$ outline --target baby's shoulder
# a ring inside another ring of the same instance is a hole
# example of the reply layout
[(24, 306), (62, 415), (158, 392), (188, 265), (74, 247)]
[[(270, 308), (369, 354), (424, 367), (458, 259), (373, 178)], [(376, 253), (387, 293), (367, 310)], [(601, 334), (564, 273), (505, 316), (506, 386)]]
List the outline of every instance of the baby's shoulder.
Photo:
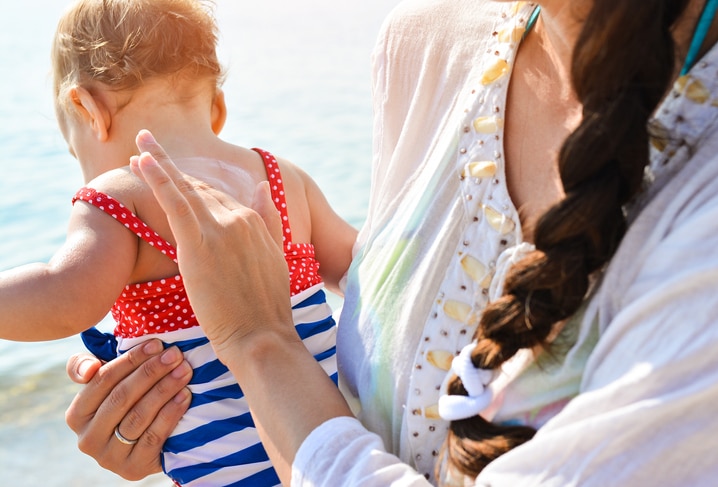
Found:
[(304, 184), (306, 180), (310, 179), (310, 177), (306, 171), (299, 165), (283, 157), (275, 156), (283, 178), (285, 182), (293, 182), (296, 184)]
[(262, 179), (266, 178), (271, 179), (272, 166), (278, 168), (284, 186), (288, 193), (295, 191), (303, 191), (307, 183), (311, 178), (301, 167), (288, 159), (280, 156), (275, 153), (263, 148), (252, 149), (261, 155), (264, 165), (261, 172), (265, 173)]
[(85, 187), (91, 188), (98, 192), (108, 195), (121, 203), (133, 212), (137, 213), (138, 208), (145, 204), (148, 199), (154, 200), (151, 190), (148, 185), (132, 173), (129, 167), (122, 167), (105, 172), (87, 183)]

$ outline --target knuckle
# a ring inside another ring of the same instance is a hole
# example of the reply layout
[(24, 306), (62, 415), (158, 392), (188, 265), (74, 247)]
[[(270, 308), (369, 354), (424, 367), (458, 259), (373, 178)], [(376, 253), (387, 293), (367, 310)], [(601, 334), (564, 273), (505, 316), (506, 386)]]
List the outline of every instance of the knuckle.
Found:
[(194, 191), (195, 187), (200, 187), (186, 177), (182, 177), (177, 179), (176, 184), (177, 188), (182, 192), (187, 192)]
[(138, 367), (147, 360), (147, 356), (144, 352), (142, 346), (136, 346), (127, 351), (123, 356), (127, 358), (126, 359), (131, 365), (133, 369)]
[(147, 448), (159, 450), (165, 442), (166, 437), (157, 434), (152, 428), (148, 428), (145, 432), (142, 437), (142, 441)]
[(153, 381), (166, 374), (166, 368), (159, 359), (154, 359), (145, 361), (138, 369), (143, 376)]
[(94, 450), (93, 448), (94, 442), (90, 442), (84, 435), (79, 435), (77, 443), (78, 449), (83, 453), (91, 456)]
[(65, 422), (71, 430), (77, 434), (79, 433), (81, 423), (76, 412), (76, 399), (74, 399), (72, 403), (68, 407), (65, 412)]
[(127, 403), (129, 397), (128, 390), (125, 384), (120, 383), (112, 389), (106, 399), (107, 407), (111, 410), (116, 409), (123, 410)]
[(174, 212), (177, 216), (181, 217), (185, 217), (190, 216), (193, 212), (191, 206), (184, 200), (177, 200), (174, 205)]
[(123, 477), (126, 480), (134, 482), (142, 480), (146, 477), (145, 476), (144, 474), (139, 472), (135, 469), (130, 467), (129, 471), (124, 474)]
[(134, 407), (126, 414), (122, 421), (124, 428), (129, 431), (142, 431), (145, 425), (144, 416), (138, 407)]
[(114, 368), (110, 366), (106, 366), (100, 368), (94, 376), (91, 381), (93, 385), (102, 390), (106, 384), (112, 385), (115, 381)]
[(257, 225), (261, 225), (264, 226), (264, 222), (262, 216), (257, 212), (251, 209), (247, 208), (243, 210), (242, 215), (249, 225), (253, 227)]
[(195, 179), (193, 179), (191, 183), (188, 183), (188, 185), (197, 190), (208, 191), (213, 191), (214, 189), (211, 185), (201, 180)]
[[(125, 471), (117, 472), (125, 480), (133, 482), (138, 481), (143, 479), (143, 477), (135, 471), (137, 470), (131, 467)], [(112, 468), (102, 467), (106, 469), (110, 470)]]
[(169, 395), (174, 393), (173, 384), (168, 380), (162, 380), (157, 383), (155, 387), (157, 392), (160, 397), (165, 397)]
[[(120, 359), (112, 362), (118, 362), (121, 360), (126, 360), (130, 365), (130, 370), (135, 370), (141, 366), (141, 365), (157, 355), (161, 352), (162, 348), (158, 339), (154, 338), (142, 344), (133, 347), (121, 356)], [(150, 344), (155, 345), (155, 341), (157, 346), (149, 347), (146, 345)]]

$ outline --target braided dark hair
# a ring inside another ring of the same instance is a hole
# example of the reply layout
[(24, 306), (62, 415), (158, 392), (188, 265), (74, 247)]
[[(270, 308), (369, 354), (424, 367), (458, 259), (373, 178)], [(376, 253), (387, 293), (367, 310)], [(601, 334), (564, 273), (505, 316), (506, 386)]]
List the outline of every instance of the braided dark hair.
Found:
[[(558, 168), (566, 196), (545, 212), (538, 221), (534, 232), (536, 249), (513, 267), (506, 278), (503, 296), (488, 305), (483, 314), (474, 337), (478, 341), (471, 358), (476, 367), (496, 369), (520, 349), (546, 345), (547, 338), (558, 323), (573, 315), (583, 302), (588, 289), (590, 276), (605, 265), (613, 255), (626, 230), (623, 207), (639, 190), (649, 155), (648, 119), (668, 89), (674, 70), (675, 47), (670, 30), (688, 4), (688, 0), (597, 0), (586, 18), (573, 52), (571, 73), (573, 86), (584, 110), (581, 125), (565, 140), (558, 157)], [(496, 425), (478, 416), (452, 422), (445, 447), (449, 469), (474, 476), (498, 456), (530, 439), (535, 431), (529, 427)], [(454, 376), (448, 387), (449, 394), (467, 394), (460, 379)]]

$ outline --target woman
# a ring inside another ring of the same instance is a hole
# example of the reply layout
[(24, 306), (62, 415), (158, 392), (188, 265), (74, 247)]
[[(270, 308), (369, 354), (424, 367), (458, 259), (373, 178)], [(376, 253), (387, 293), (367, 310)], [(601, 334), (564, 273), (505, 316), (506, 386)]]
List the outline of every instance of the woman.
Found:
[[(718, 357), (711, 352), (718, 341), (718, 254), (717, 66), (715, 2), (654, 0), (543, 1), (535, 24), (535, 4), (485, 1), (413, 0), (400, 4), (385, 24), (374, 56), (375, 106), (375, 164), (370, 210), (348, 278), (338, 340), (338, 359), (348, 388), (359, 398), (361, 424), (321, 376), (289, 331), (285, 297), (270, 294), (272, 279), (285, 279), (279, 272), (267, 278), (266, 292), (237, 288), (235, 274), (272, 265), (240, 256), (213, 262), (238, 240), (255, 242), (246, 255), (269, 255), (270, 239), (254, 213), (222, 198), (185, 189), (179, 193), (149, 155), (134, 163), (163, 203), (185, 255), (180, 271), (196, 284), (189, 292), (201, 323), (220, 357), (236, 375), (272, 448), (275, 464), (292, 463), (292, 485), (426, 485), (430, 483), (492, 485), (579, 485), (709, 484), (718, 472), (712, 456), (718, 444), (712, 432), (718, 424), (710, 406), (718, 397)], [(107, 466), (133, 479), (158, 469), (152, 460), (141, 470), (126, 466), (125, 458), (155, 452), (184, 407), (170, 400), (183, 385), (181, 359), (173, 350), (159, 356), (139, 349), (129, 360), (104, 367), (102, 377), (84, 389), (68, 412), (68, 422), (80, 436), (81, 447)], [(74, 358), (67, 367), (79, 383), (90, 379), (99, 364)], [(175, 180), (182, 181), (149, 136), (138, 139), (141, 150), (150, 150)], [(112, 441), (112, 431), (118, 423), (124, 436), (140, 440), (133, 449)], [(288, 467), (282, 466), (282, 479), (289, 484)], [(313, 421), (297, 421), (311, 410)]]

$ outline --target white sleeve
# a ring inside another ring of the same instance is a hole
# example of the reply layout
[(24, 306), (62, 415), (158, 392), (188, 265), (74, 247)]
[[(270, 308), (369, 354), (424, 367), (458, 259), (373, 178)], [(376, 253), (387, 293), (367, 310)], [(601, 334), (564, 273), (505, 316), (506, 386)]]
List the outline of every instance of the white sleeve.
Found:
[[(657, 218), (654, 231), (646, 234), (644, 239), (634, 239), (633, 262), (624, 259), (613, 275), (630, 276), (627, 286), (604, 290), (605, 305), (596, 306), (592, 319), (598, 319), (604, 332), (587, 365), (580, 394), (538, 432), (534, 439), (493, 462), (477, 479), (476, 485), (507, 486), (655, 486), (714, 485), (718, 480), (718, 282), (718, 197), (710, 196), (695, 205), (689, 205), (669, 219)], [(614, 283), (604, 282), (604, 289)]]
[(389, 486), (402, 487), (430, 487), (430, 483), (420, 474), (391, 454), (387, 453), (379, 437), (365, 429), (357, 419), (348, 417), (330, 419), (318, 427), (305, 439), (296, 455), (292, 468), (291, 486), (328, 487), (385, 487)]

